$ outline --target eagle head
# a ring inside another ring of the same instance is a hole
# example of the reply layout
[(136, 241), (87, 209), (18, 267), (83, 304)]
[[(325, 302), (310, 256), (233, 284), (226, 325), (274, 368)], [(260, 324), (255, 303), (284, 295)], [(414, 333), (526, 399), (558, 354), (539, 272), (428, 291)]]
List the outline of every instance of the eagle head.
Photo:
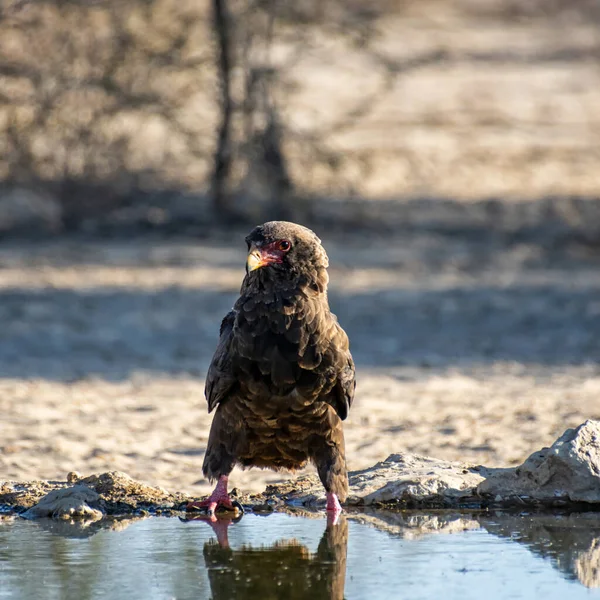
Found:
[(271, 221), (257, 227), (245, 238), (248, 246), (248, 253), (246, 265), (247, 277), (251, 278), (268, 279), (275, 282), (279, 280), (288, 281), (292, 279), (306, 279), (311, 283), (315, 283), (320, 291), (325, 291), (327, 283), (327, 276), (328, 258), (319, 238), (313, 231), (305, 227), (294, 223), (282, 221)]

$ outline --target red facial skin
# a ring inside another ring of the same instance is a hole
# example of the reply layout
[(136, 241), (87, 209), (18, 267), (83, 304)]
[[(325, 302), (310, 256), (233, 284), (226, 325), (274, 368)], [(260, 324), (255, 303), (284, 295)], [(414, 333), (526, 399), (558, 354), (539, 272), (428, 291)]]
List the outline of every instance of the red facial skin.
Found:
[(276, 241), (265, 245), (259, 248), (261, 258), (265, 266), (271, 264), (281, 264), (285, 255), (291, 248), (291, 244), (286, 240), (278, 240)]

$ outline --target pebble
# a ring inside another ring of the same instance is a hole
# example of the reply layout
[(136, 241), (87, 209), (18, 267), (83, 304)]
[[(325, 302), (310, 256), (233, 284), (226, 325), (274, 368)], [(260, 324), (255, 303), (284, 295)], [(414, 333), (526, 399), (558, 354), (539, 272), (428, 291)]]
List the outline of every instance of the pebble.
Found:
[(72, 471), (68, 473), (66, 478), (68, 483), (76, 483), (80, 480), (82, 479), (82, 475), (78, 472), (76, 471)]

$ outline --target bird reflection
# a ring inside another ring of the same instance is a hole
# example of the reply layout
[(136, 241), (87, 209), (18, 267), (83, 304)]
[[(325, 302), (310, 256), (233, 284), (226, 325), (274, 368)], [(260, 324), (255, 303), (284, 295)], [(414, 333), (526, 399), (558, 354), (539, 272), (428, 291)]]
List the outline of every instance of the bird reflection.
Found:
[(344, 595), (348, 534), (348, 523), (344, 516), (336, 524), (328, 523), (315, 553), (311, 553), (308, 548), (294, 539), (279, 539), (270, 546), (253, 546), (247, 544), (238, 549), (232, 549), (227, 540), (227, 523), (222, 523), (224, 529), (215, 524), (218, 531), (218, 539), (205, 543), (203, 551), (212, 593), (213, 600), (229, 600), (238, 598), (268, 600), (273, 598), (324, 600), (342, 600)]

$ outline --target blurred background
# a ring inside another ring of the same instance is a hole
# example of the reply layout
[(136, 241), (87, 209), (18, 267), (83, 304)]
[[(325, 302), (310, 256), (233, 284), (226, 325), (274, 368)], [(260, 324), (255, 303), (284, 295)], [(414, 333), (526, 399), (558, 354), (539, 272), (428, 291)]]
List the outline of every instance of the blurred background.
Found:
[[(490, 464), (514, 464), (583, 419), (600, 415), (600, 4), (595, 0), (194, 0), (5, 0), (0, 6), (0, 382), (0, 478), (62, 478), (69, 471), (95, 472), (116, 469), (170, 488), (198, 492), (208, 489), (200, 471), (210, 421), (203, 398), (203, 379), (216, 344), (220, 320), (234, 301), (243, 275), (245, 234), (257, 223), (282, 217), (314, 228), (331, 257), (331, 306), (350, 336), (359, 374), (357, 400), (347, 427), (349, 466), (360, 469), (401, 450)], [(256, 489), (283, 476), (254, 471), (236, 474), (236, 484)]]

